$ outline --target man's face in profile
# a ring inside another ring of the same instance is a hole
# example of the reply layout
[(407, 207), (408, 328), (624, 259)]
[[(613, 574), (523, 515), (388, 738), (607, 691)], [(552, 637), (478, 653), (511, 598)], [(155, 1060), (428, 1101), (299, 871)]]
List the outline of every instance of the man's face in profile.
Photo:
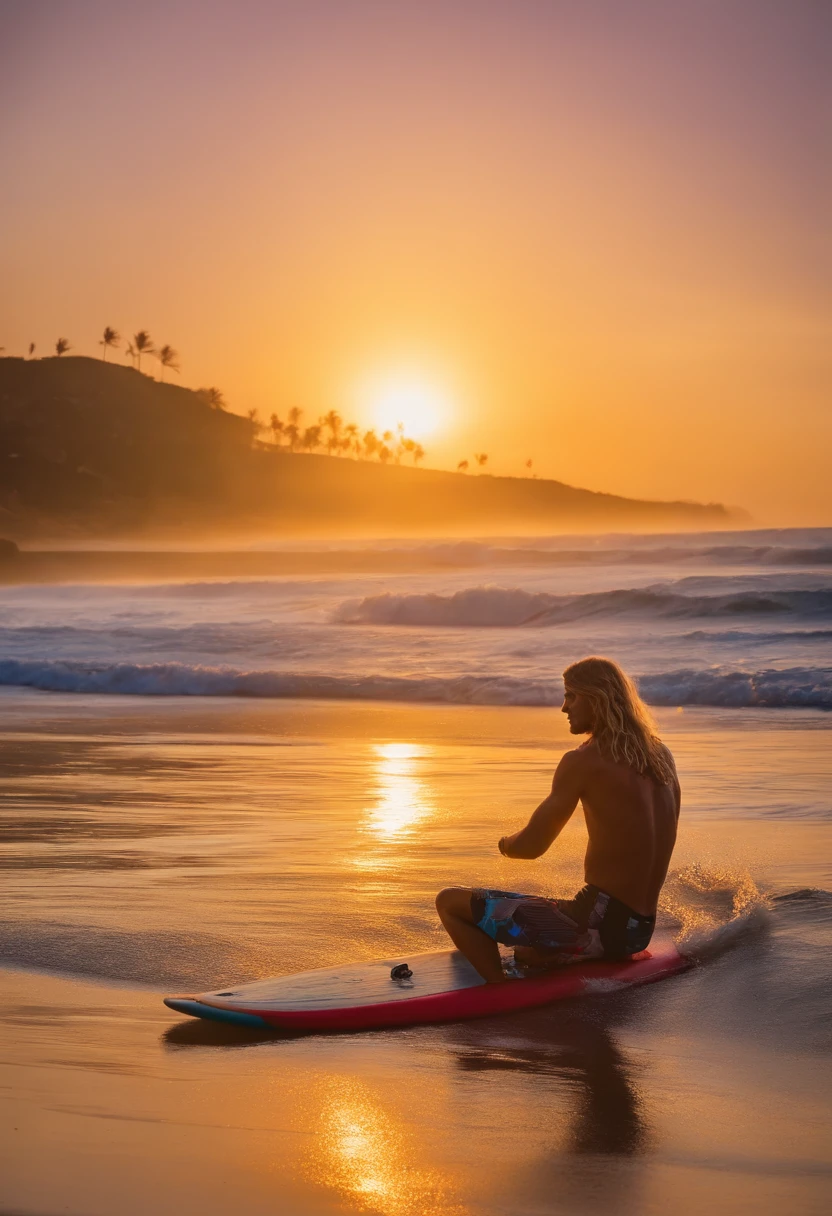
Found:
[(565, 690), (562, 711), (567, 717), (571, 734), (577, 735), (589, 733), (592, 729), (592, 716), (590, 703), (587, 697), (570, 689), (567, 684)]

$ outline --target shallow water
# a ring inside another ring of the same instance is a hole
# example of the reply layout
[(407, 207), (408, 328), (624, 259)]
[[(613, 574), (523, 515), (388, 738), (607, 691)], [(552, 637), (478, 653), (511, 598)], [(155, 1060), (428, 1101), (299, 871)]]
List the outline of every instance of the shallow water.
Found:
[(517, 827), (547, 790), (555, 762), (569, 742), (562, 716), (552, 710), (64, 695), (6, 690), (1, 698), (4, 899), (0, 934), (3, 998), (2, 1203), (25, 1213), (226, 1212), (230, 1201), (253, 1212), (471, 1213), (594, 1213), (826, 1211), (832, 1182), (827, 1127), (832, 1015), (832, 809), (828, 715), (808, 710), (659, 710), (660, 728), (676, 755), (685, 794), (680, 838), (660, 917), (699, 962), (693, 971), (655, 986), (471, 1023), (349, 1036), (280, 1038), (181, 1020), (161, 1005), (160, 995), (355, 959), (409, 953), (444, 945), (431, 900), (448, 883), (482, 883), (565, 895), (580, 885), (584, 830), (578, 814), (547, 858), (513, 863), (495, 853), (498, 835)]

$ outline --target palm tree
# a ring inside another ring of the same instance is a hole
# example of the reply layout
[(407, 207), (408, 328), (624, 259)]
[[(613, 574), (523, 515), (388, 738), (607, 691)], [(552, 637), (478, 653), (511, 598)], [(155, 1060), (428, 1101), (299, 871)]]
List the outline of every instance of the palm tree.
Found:
[(414, 465), (418, 464), (419, 460), (423, 459), (425, 455), (425, 449), (418, 443), (414, 443), (412, 451)]
[(56, 354), (60, 357), (71, 348), (71, 345), (66, 338), (59, 338), (55, 345)]
[(463, 460), (458, 463), (457, 470), (459, 472), (468, 472), (469, 464), (468, 460)]
[(36, 344), (34, 342), (30, 342), (28, 350), (29, 357), (32, 357), (36, 348)]
[(217, 388), (212, 386), (200, 388), (197, 393), (200, 398), (213, 409), (222, 410), (226, 409), (226, 402), (223, 393)]
[(131, 342), (129, 342), (126, 347), (125, 350), (126, 355), (130, 358), (133, 365), (135, 368), (135, 361), (136, 353), (135, 348)]
[(382, 464), (386, 464), (391, 458), (393, 454), (391, 450), (386, 443), (382, 443), (379, 449), (379, 459)]
[(298, 424), (291, 422), (284, 427), (284, 433), (288, 440), (290, 451), (294, 451), (299, 442), (300, 434)]
[(477, 464), (480, 468), (484, 467), (488, 460), (488, 455), (484, 453), (475, 454), (474, 458)]
[(273, 441), (276, 445), (279, 445), (279, 437), (284, 433), (285, 425), (276, 413), (272, 413), (269, 420), (269, 427), (272, 431)]
[(300, 446), (305, 450), (312, 451), (319, 446), (321, 442), (322, 428), (321, 424), (313, 424), (305, 429), (300, 439)]
[(98, 342), (103, 348), (103, 360), (106, 361), (106, 352), (109, 347), (117, 348), (121, 339), (119, 333), (111, 327), (106, 326), (103, 332), (102, 339)]
[(265, 429), (265, 425), (259, 417), (258, 411), (256, 408), (252, 408), (247, 411), (247, 418), (252, 425), (253, 435), (256, 436)]
[(141, 330), (133, 336), (133, 343), (139, 372), (141, 369), (141, 358), (143, 354), (148, 354), (153, 353), (152, 341), (148, 331)]
[(533, 465), (533, 460), (530, 458), (526, 460), (524, 467), (531, 472)]
[(379, 447), (379, 440), (374, 430), (370, 428), (364, 435), (361, 441), (362, 446), (367, 459), (372, 459)]
[(344, 429), (344, 442), (346, 446), (346, 450), (353, 452), (357, 455), (360, 451), (360, 444), (358, 438), (358, 426), (355, 424), (348, 424)]
[(156, 352), (160, 362), (160, 380), (164, 380), (164, 371), (166, 367), (177, 372), (181, 370), (177, 360), (179, 356), (177, 351), (169, 345), (165, 345)]
[(340, 444), (340, 435), (342, 427), (342, 419), (336, 410), (330, 410), (324, 417), (322, 421), (324, 426), (328, 428), (330, 432), (330, 437), (327, 443), (327, 448), (329, 452), (337, 451)]

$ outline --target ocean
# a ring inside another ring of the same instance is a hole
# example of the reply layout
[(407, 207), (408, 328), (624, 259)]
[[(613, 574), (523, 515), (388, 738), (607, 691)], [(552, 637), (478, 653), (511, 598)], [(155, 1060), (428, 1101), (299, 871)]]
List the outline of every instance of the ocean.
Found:
[[(318, 551), (322, 573), (311, 576), (142, 583), (8, 586), (0, 588), (0, 685), (89, 694), (281, 697), (520, 706), (555, 705), (563, 692), (559, 674), (568, 663), (591, 652), (612, 655), (637, 677), (645, 697), (654, 705), (832, 708), (832, 528), (772, 532), (448, 542), (377, 542), (374, 564), (390, 563), (387, 573), (327, 575), (327, 548)], [(399, 574), (403, 550), (417, 570)]]

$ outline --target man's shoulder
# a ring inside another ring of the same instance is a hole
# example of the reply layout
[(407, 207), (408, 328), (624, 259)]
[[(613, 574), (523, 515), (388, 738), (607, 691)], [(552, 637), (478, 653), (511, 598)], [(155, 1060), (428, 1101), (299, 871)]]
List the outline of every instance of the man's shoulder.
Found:
[(558, 768), (570, 773), (577, 773), (586, 770), (597, 762), (598, 754), (598, 748), (591, 739), (586, 741), (576, 748), (566, 751), (559, 762)]

